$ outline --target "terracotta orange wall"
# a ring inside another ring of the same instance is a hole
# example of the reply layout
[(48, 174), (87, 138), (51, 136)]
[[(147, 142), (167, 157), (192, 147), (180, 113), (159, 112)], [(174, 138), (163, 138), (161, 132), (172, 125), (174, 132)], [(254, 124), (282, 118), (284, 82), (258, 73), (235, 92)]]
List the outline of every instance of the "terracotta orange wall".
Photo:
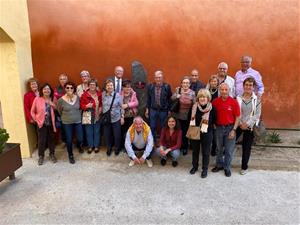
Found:
[(57, 75), (63, 72), (68, 73), (73, 81), (79, 82), (79, 72), (84, 69), (89, 70), (93, 76), (102, 81), (106, 77), (112, 74), (115, 65), (123, 65), (125, 69), (125, 76), (130, 77), (130, 63), (136, 59), (143, 63), (152, 79), (153, 72), (158, 69), (162, 69), (165, 73), (165, 80), (173, 86), (178, 85), (181, 77), (189, 73), (192, 68), (199, 68), (202, 80), (206, 82), (209, 76), (214, 73), (219, 62), (224, 61), (229, 64), (229, 72), (232, 76), (239, 68), (240, 56), (246, 54), (253, 56), (253, 67), (261, 72), (265, 86), (265, 92), (263, 104), (263, 115), (268, 127), (300, 127), (299, 92), (300, 59), (299, 61), (299, 4), (297, 0), (290, 1), (270, 0), (261, 1), (257, 0), (237, 0), (233, 1), (219, 0), (159, 0), (78, 0), (74, 1), (68, 0), (28, 0), (29, 15), (31, 32), (34, 75), (42, 82), (47, 81), (54, 85), (57, 81)]

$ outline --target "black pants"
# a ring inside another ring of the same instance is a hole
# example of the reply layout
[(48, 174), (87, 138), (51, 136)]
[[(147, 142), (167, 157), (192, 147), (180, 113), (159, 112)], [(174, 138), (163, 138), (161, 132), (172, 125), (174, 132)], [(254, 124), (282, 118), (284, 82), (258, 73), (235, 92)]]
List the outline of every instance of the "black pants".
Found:
[(181, 125), (182, 135), (182, 140), (181, 149), (188, 149), (188, 138), (186, 137), (187, 129), (188, 131), (190, 121), (188, 120), (180, 120), (179, 118), (180, 127)]
[(106, 142), (107, 148), (107, 150), (111, 150), (115, 145), (115, 151), (120, 151), (121, 149), (121, 124), (119, 119), (117, 122), (107, 124), (103, 126), (104, 128), (104, 134)]
[(130, 118), (124, 118), (124, 123), (121, 127), (121, 138), (122, 136), (121, 143), (121, 148), (126, 148), (124, 147), (125, 143), (126, 134), (129, 128), (133, 123), (133, 117), (128, 117)]
[(249, 130), (243, 130), (239, 128), (237, 128), (236, 133), (236, 140), (239, 138), (242, 133), (243, 133), (242, 148), (242, 164), (241, 169), (244, 170), (248, 169), (248, 163), (250, 158), (251, 152), (251, 148), (254, 138), (254, 136), (253, 131)]
[(50, 155), (55, 153), (55, 135), (52, 126), (47, 126), (43, 125), (43, 127), (39, 128), (38, 129), (38, 153), (40, 157), (44, 157), (44, 154), (47, 147), (48, 146), (50, 153)]
[(201, 137), (200, 140), (191, 140), (191, 143), (193, 152), (192, 157), (192, 166), (197, 169), (198, 169), (199, 159), (200, 146), (201, 144), (202, 154), (202, 170), (206, 170), (208, 169), (210, 153), (211, 146), (213, 137), (213, 133), (211, 129), (208, 133), (201, 133)]
[(212, 140), (211, 153), (212, 155), (216, 155), (217, 149), (216, 140), (216, 136), (215, 135), (216, 129), (213, 129), (213, 136)]

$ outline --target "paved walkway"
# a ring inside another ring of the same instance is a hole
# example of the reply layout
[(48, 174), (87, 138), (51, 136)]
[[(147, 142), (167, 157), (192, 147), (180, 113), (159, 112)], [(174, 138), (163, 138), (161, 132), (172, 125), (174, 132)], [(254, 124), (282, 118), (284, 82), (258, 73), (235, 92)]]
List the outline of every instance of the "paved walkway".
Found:
[(65, 152), (58, 152), (58, 156), (63, 159), (55, 165), (48, 161), (42, 166), (38, 168), (36, 159), (26, 159), (22, 168), (17, 171), (15, 181), (4, 180), (0, 185), (0, 224), (140, 224), (278, 224), (300, 224), (300, 195), (299, 189), (300, 173), (296, 171), (268, 171), (251, 169), (247, 175), (240, 176), (236, 167), (233, 171), (232, 177), (228, 178), (221, 172), (214, 174), (210, 172), (208, 178), (201, 180), (199, 172), (192, 176), (187, 173), (190, 168), (183, 162), (176, 168), (172, 167), (169, 162), (165, 167), (161, 167), (156, 159), (154, 167), (150, 169), (146, 165), (129, 168), (128, 161), (124, 155), (107, 159), (104, 152), (97, 156), (84, 154), (74, 165), (69, 164), (65, 158), (59, 155)]

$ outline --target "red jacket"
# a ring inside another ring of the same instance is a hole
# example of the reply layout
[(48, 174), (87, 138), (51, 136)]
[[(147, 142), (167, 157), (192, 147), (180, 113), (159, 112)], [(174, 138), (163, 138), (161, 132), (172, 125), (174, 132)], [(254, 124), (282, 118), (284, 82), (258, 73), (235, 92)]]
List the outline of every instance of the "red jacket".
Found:
[(160, 146), (163, 146), (167, 148), (171, 148), (172, 151), (176, 149), (180, 149), (181, 145), (182, 136), (182, 132), (181, 129), (175, 130), (174, 131), (171, 136), (168, 128), (163, 128), (161, 132), (160, 139)]
[[(93, 105), (93, 107), (94, 111), (93, 109), (94, 113), (96, 109), (96, 105), (95, 101), (91, 95), (90, 95), (88, 90), (84, 92), (80, 98), (80, 108), (85, 111), (86, 110), (87, 110), (86, 106), (88, 103), (92, 103)], [(99, 103), (99, 107), (102, 107), (102, 93), (100, 91), (96, 91), (98, 98)]]
[(33, 103), (33, 102), (36, 97), (35, 93), (33, 91), (29, 91), (24, 94), (24, 109), (26, 121), (29, 123), (33, 123), (34, 122), (31, 115), (31, 110)]

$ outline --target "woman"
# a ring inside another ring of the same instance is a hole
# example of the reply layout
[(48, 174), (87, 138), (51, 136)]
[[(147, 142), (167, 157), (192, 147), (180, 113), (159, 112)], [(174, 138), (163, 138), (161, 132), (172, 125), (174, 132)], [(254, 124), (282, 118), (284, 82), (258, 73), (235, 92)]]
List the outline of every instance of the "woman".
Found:
[(59, 84), (54, 90), (54, 96), (57, 100), (61, 98), (65, 93), (65, 90), (64, 86), (68, 81), (68, 76), (65, 74), (60, 74), (59, 77)]
[(180, 150), (182, 138), (182, 132), (180, 128), (179, 129), (179, 124), (177, 120), (174, 116), (170, 116), (167, 118), (167, 122), (165, 126), (162, 130), (160, 136), (160, 146), (157, 150), (158, 153), (161, 157), (161, 164), (162, 166), (166, 165), (167, 157), (169, 154), (172, 158), (172, 166), (175, 167), (179, 164), (178, 163), (177, 161), (180, 155)]
[[(68, 78), (66, 74), (60, 74), (59, 77), (59, 84), (54, 90), (54, 97), (55, 101), (59, 100), (65, 93), (64, 85), (68, 82)], [(63, 129), (61, 129), (62, 125), (61, 118), (59, 114), (56, 109), (55, 113), (56, 121), (57, 134), (56, 132), (56, 134), (57, 144), (59, 141), (59, 137), (61, 137), (61, 139), (65, 144), (65, 135)]]
[(211, 101), (211, 96), (210, 92), (206, 89), (200, 89), (197, 95), (196, 102), (193, 106), (192, 110), (191, 121), (194, 121), (196, 126), (200, 126), (201, 128), (200, 136), (200, 140), (191, 140), (192, 150), (193, 148), (192, 163), (192, 169), (190, 170), (190, 174), (194, 174), (198, 169), (199, 156), (200, 148), (201, 143), (202, 155), (202, 170), (201, 177), (206, 179), (208, 170), (210, 150), (213, 136), (213, 125), (215, 124), (216, 116), (216, 112), (210, 101)]
[(242, 96), (237, 96), (237, 100), (240, 106), (241, 112), (240, 121), (239, 126), (236, 131), (236, 141), (243, 132), (242, 149), (242, 162), (240, 174), (245, 175), (248, 171), (248, 164), (251, 152), (251, 147), (254, 139), (253, 128), (258, 124), (261, 113), (261, 102), (257, 97), (254, 92), (254, 88), (256, 84), (254, 78), (250, 77), (244, 80), (243, 85), (244, 91)]
[(49, 84), (45, 83), (47, 84), (42, 85), (40, 89), (40, 94), (39, 92), (40, 97), (36, 97), (33, 102), (31, 110), (31, 116), (33, 120), (37, 123), (38, 129), (38, 152), (39, 156), (38, 165), (42, 165), (44, 161), (44, 154), (47, 147), (48, 146), (50, 153), (50, 158), (53, 163), (56, 163), (57, 161), (55, 154), (54, 132), (56, 132), (55, 121), (55, 117), (54, 113), (55, 105), (53, 102), (53, 91)]
[[(209, 82), (207, 86), (207, 88), (210, 92), (211, 96), (211, 102), (216, 98), (218, 97), (218, 92), (219, 80), (217, 75), (212, 75), (209, 80)], [(215, 133), (215, 129), (213, 129), (213, 137), (211, 151), (211, 156), (216, 156), (216, 142)]]
[(90, 122), (90, 123), (85, 124), (84, 128), (86, 133), (87, 138), (88, 150), (88, 154), (91, 154), (94, 149), (95, 154), (99, 152), (100, 140), (100, 121), (99, 121), (101, 110), (102, 112), (102, 96), (101, 92), (97, 90), (98, 85), (96, 80), (94, 79), (90, 79), (88, 83), (88, 89), (87, 91), (83, 93), (80, 99), (80, 104), (81, 108), (84, 112), (83, 113), (83, 118), (85, 115), (90, 116), (91, 121)]
[(105, 81), (105, 89), (102, 94), (102, 96), (103, 114), (110, 110), (110, 107), (112, 103), (112, 107), (110, 112), (111, 118), (111, 122), (107, 124), (103, 124), (104, 131), (104, 135), (106, 140), (107, 148), (107, 156), (110, 156), (112, 152), (113, 144), (114, 142), (115, 151), (115, 155), (119, 155), (121, 148), (121, 124), (124, 124), (124, 111), (122, 108), (123, 101), (122, 96), (120, 96), (118, 92), (117, 94), (114, 90), (114, 85), (113, 80), (109, 79)]
[(128, 128), (132, 125), (134, 117), (136, 116), (137, 112), (137, 108), (139, 103), (137, 98), (136, 93), (131, 87), (131, 81), (129, 80), (124, 80), (122, 83), (122, 88), (121, 95), (123, 99), (123, 102), (122, 107), (124, 111), (124, 123), (121, 127), (121, 134), (122, 138), (121, 143), (121, 148), (124, 148), (125, 139)]
[(188, 138), (187, 140), (186, 135), (189, 125), (190, 111), (194, 102), (195, 102), (195, 93), (194, 91), (190, 89), (190, 80), (188, 76), (184, 76), (181, 82), (181, 86), (180, 88), (178, 87), (176, 88), (176, 92), (173, 94), (171, 98), (172, 100), (179, 99), (179, 112), (175, 114), (175, 117), (178, 118), (182, 131), (182, 142), (181, 149), (183, 153), (183, 155), (187, 155), (188, 151)]
[(33, 103), (34, 99), (39, 96), (38, 83), (36, 79), (34, 78), (30, 78), (27, 82), (28, 91), (24, 94), (24, 108), (26, 121), (30, 124), (34, 125), (35, 123), (31, 115), (31, 110)]
[(65, 94), (58, 100), (57, 105), (57, 109), (61, 117), (62, 122), (62, 126), (64, 130), (66, 137), (66, 142), (69, 160), (70, 163), (74, 165), (75, 161), (73, 154), (73, 150), (72, 143), (74, 132), (75, 131), (77, 142), (77, 146), (80, 153), (83, 153), (82, 144), (82, 131), (81, 118), (80, 101), (78, 96), (76, 95), (75, 84), (71, 82), (67, 82), (65, 85)]

